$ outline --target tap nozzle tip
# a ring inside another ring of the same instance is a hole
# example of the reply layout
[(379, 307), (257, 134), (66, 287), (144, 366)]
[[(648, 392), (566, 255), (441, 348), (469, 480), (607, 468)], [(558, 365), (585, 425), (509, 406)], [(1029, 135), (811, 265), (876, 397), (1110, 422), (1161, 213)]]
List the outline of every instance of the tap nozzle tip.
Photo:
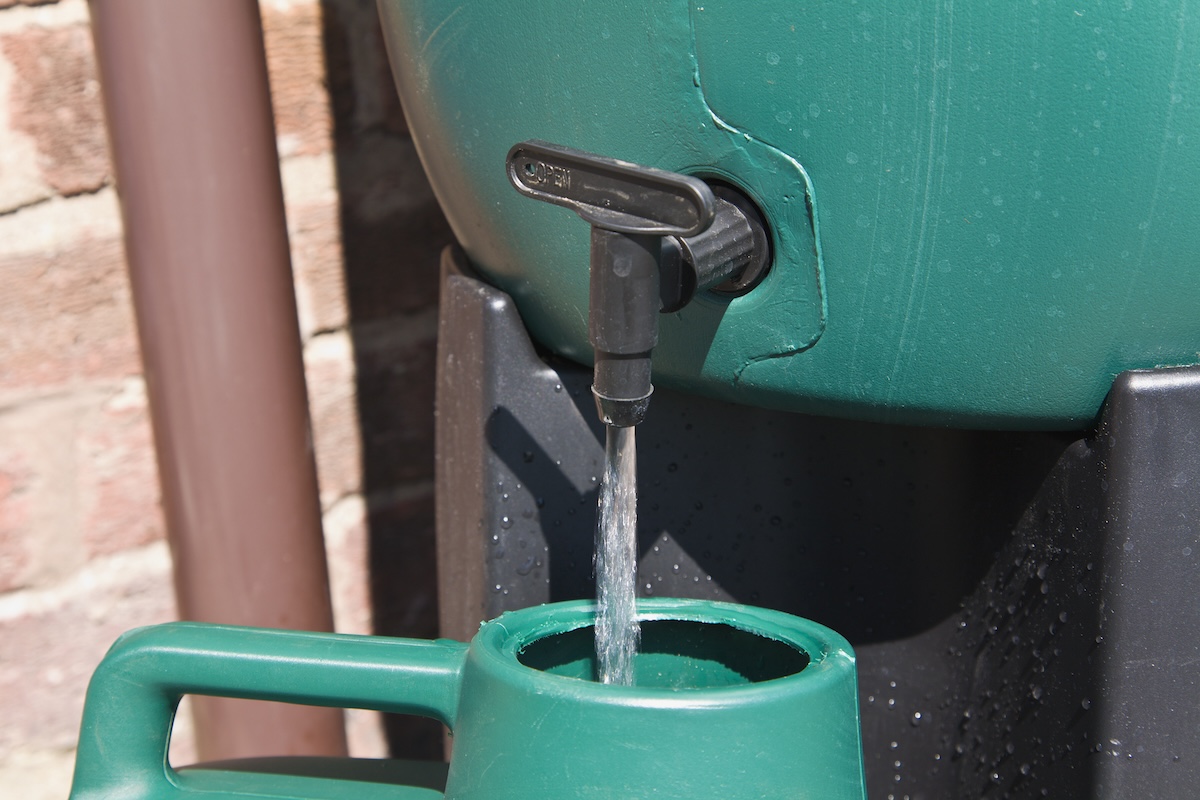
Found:
[(607, 425), (618, 427), (630, 427), (643, 421), (653, 388), (651, 381), (651, 355), (648, 350), (640, 353), (618, 354), (596, 349), (592, 389), (600, 419)]
[(592, 389), (599, 418), (605, 425), (615, 427), (631, 427), (639, 424), (644, 420), (653, 388), (644, 396), (636, 398), (615, 398), (603, 396), (593, 385)]

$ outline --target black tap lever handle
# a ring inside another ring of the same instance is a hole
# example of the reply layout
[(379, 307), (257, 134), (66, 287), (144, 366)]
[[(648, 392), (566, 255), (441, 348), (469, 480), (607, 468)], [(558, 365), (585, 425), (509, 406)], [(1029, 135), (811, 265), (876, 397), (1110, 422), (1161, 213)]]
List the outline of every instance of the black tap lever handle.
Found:
[(539, 141), (527, 141), (514, 146), (507, 156), (507, 170), (510, 181), (517, 190), (528, 197), (573, 209), (593, 227), (620, 233), (687, 237), (699, 234), (710, 226), (716, 213), (713, 192), (703, 181), (692, 177), (609, 158)]

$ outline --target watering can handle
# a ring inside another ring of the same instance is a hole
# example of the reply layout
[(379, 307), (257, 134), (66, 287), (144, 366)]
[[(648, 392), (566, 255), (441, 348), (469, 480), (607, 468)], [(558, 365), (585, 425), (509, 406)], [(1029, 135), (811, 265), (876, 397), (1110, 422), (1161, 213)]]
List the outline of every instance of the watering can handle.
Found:
[[(459, 683), (467, 645), (453, 640), (425, 641), (287, 631), (179, 622), (133, 630), (119, 638), (94, 673), (87, 692), (72, 793), (72, 800), (119, 797), (146, 800), (204, 795), (205, 799), (264, 797), (250, 787), (227, 787), (227, 792), (196, 791), (167, 763), (171, 724), (180, 699), (185, 693), (345, 708), (360, 708), (433, 717), (452, 727), (457, 713)], [(288, 778), (289, 792), (270, 791), (271, 797), (320, 797), (324, 792), (305, 792), (306, 779), (316, 788), (318, 779)]]

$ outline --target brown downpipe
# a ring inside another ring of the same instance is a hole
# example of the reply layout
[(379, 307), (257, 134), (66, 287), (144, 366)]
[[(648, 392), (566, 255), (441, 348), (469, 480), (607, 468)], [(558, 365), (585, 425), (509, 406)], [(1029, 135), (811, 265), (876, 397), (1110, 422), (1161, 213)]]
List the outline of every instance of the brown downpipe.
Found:
[[(180, 614), (190, 620), (311, 630), (332, 630), (332, 618), (292, 275), (260, 17), (255, 0), (91, 0), (90, 9), (143, 359)], [(268, 755), (345, 755), (346, 739), (340, 710), (195, 697), (198, 756), (203, 760)]]

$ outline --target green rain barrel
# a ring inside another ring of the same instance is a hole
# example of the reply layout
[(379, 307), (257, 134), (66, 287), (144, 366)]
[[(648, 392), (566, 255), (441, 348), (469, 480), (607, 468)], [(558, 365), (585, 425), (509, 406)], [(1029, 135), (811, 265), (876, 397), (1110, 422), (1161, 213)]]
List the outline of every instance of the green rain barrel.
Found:
[(587, 364), (588, 227), (568, 210), (528, 202), (507, 184), (504, 160), (511, 145), (530, 138), (734, 184), (757, 201), (771, 226), (774, 264), (764, 283), (738, 299), (706, 297), (663, 319), (654, 367), (657, 384), (742, 403), (881, 421), (987, 428), (1078, 429), (1092, 423), (1117, 372), (1199, 362), (1200, 354), (1200, 20), (1178, 3), (884, 2), (749, 0), (463, 3), (440, 0), (379, 0), (395, 77), (424, 166), (461, 244), (480, 273), (513, 296), (534, 339), (554, 352)]

